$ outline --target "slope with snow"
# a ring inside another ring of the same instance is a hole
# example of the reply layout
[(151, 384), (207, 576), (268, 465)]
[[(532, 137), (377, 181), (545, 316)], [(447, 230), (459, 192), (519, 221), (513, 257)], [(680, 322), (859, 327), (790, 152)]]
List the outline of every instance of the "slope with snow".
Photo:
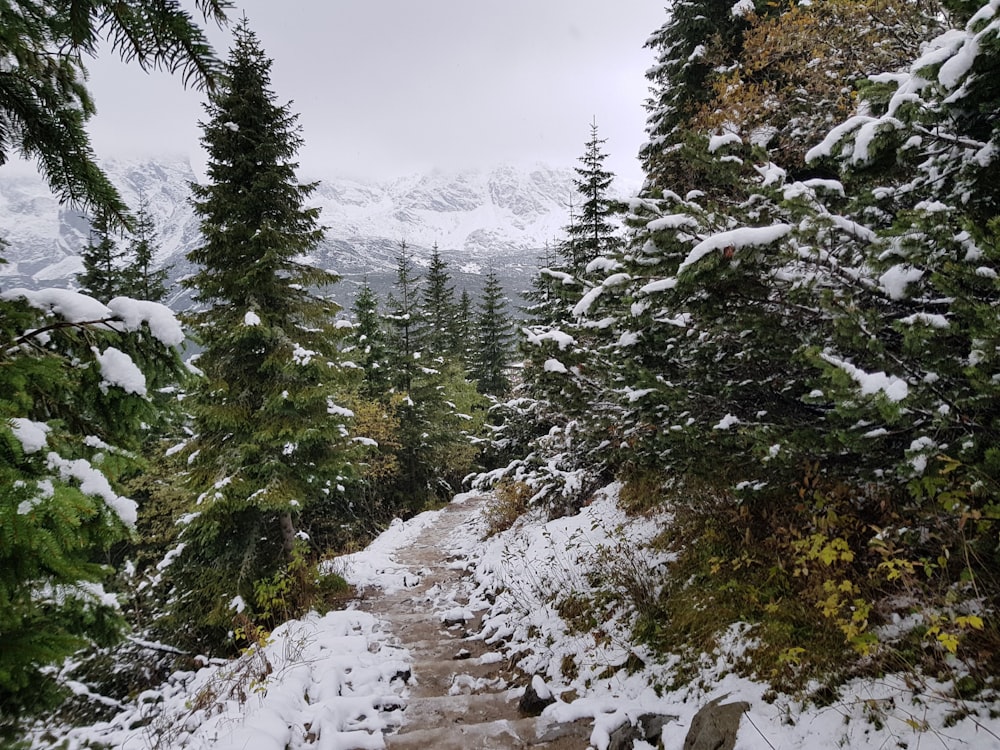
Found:
[[(320, 223), (326, 228), (326, 238), (310, 260), (321, 267), (340, 273), (348, 282), (343, 291), (334, 290), (334, 296), (350, 299), (352, 288), (366, 278), (381, 291), (391, 283), (400, 242), (406, 241), (419, 265), (426, 262), (431, 248), (436, 244), (456, 275), (457, 286), (478, 293), (479, 278), (492, 260), (511, 295), (527, 287), (545, 245), (558, 241), (569, 221), (569, 205), (574, 193), (574, 171), (543, 166), (521, 167), (506, 165), (483, 171), (431, 172), (380, 182), (331, 177), (320, 181), (309, 202), (321, 209)], [(39, 177), (23, 172), (1, 174), (0, 185), (0, 235), (9, 243), (0, 253), (9, 263), (0, 267), (3, 286), (74, 286), (74, 276), (83, 269), (78, 254), (87, 241), (89, 225), (79, 211), (59, 204)], [(173, 281), (191, 272), (185, 256), (199, 242), (198, 223), (190, 199), (189, 185), (197, 179), (187, 158), (161, 157), (151, 161), (106, 161), (105, 169), (128, 203), (135, 207), (143, 197), (155, 222), (159, 248), (155, 261), (157, 267), (170, 266)], [(190, 300), (178, 290), (169, 303), (178, 309), (190, 305)]]

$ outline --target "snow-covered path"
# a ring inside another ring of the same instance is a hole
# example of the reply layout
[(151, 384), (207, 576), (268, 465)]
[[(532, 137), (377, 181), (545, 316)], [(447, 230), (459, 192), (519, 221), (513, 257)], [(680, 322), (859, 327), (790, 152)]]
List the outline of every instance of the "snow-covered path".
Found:
[(362, 608), (385, 620), (412, 660), (412, 673), (402, 727), (385, 737), (387, 748), (434, 748), (438, 750), (542, 747), (554, 750), (587, 747), (590, 730), (585, 724), (558, 725), (519, 715), (517, 699), (523, 691), (524, 679), (511, 670), (499, 653), (489, 651), (478, 634), (479, 616), (489, 603), (469, 600), (474, 586), (464, 571), (464, 562), (451, 553), (456, 533), (464, 536), (477, 524), (483, 498), (466, 495), (435, 514), (433, 523), (426, 525), (417, 537), (392, 556), (402, 572), (396, 577), (409, 585), (365, 598)]

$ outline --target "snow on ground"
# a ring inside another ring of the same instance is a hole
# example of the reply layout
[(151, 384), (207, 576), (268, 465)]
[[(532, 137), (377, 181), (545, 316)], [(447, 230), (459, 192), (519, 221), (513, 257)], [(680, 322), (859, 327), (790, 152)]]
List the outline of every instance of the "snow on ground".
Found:
[(354, 750), (383, 748), (382, 729), (401, 723), (405, 677), (410, 668), (409, 653), (392, 645), (392, 637), (372, 615), (357, 611), (339, 611), (320, 616), (315, 614), (283, 624), (272, 633), (262, 648), (251, 648), (237, 660), (213, 663), (196, 671), (177, 672), (156, 690), (147, 690), (122, 708), (112, 720), (63, 732), (53, 727), (39, 727), (34, 733), (32, 748), (64, 747), (73, 750), (91, 747), (109, 747), (118, 750), (145, 750), (165, 747), (192, 750), (301, 750)]
[[(703, 655), (700, 681), (675, 686), (671, 658), (657, 660), (641, 647), (628, 643), (631, 612), (618, 610), (598, 613), (592, 628), (572, 628), (555, 609), (561, 601), (563, 612), (571, 613), (573, 596), (589, 602), (595, 580), (614, 587), (652, 587), (655, 579), (646, 572), (669, 564), (669, 559), (643, 546), (669, 523), (669, 517), (628, 519), (616, 505), (617, 487), (613, 485), (598, 494), (578, 515), (547, 522), (535, 512), (508, 531), (481, 542), (487, 525), (480, 519), (457, 529), (450, 541), (477, 583), (470, 609), (488, 608), (481, 637), (496, 651), (513, 658), (529, 674), (539, 676), (557, 700), (542, 716), (558, 722), (593, 718), (592, 746), (604, 750), (614, 728), (647, 712), (678, 717), (666, 726), (662, 735), (664, 750), (680, 750), (695, 712), (714, 698), (751, 703), (742, 723), (735, 750), (805, 750), (917, 748), (1000, 750), (1000, 719), (988, 716), (996, 707), (948, 699), (945, 687), (927, 680), (916, 693), (902, 676), (854, 682), (843, 687), (841, 701), (827, 707), (804, 706), (787, 695), (764, 701), (768, 686), (733, 674), (731, 664), (746, 648), (749, 626), (733, 626), (717, 652)], [(644, 665), (635, 672), (606, 670), (610, 666), (621, 665), (631, 656), (632, 663)], [(967, 708), (972, 715), (955, 720)], [(635, 748), (650, 746), (638, 741)]]
[[(599, 492), (577, 515), (550, 521), (533, 511), (511, 529), (484, 541), (486, 519), (475, 513), (449, 536), (449, 567), (470, 571), (471, 581), (447, 590), (431, 591), (435, 612), (468, 620), (472, 612), (485, 610), (481, 637), (490, 648), (482, 663), (514, 660), (531, 678), (537, 692), (550, 692), (557, 700), (542, 715), (552, 722), (592, 719), (591, 746), (606, 750), (613, 729), (647, 712), (672, 716), (662, 735), (664, 750), (680, 750), (695, 712), (714, 698), (750, 702), (734, 750), (884, 750), (888, 748), (1000, 750), (1000, 719), (989, 718), (990, 707), (946, 699), (944, 687), (926, 681), (918, 694), (900, 677), (855, 682), (843, 687), (841, 701), (825, 708), (805, 707), (787, 695), (766, 701), (767, 685), (734, 675), (730, 666), (746, 647), (748, 626), (733, 626), (716, 653), (702, 655), (700, 680), (677, 685), (670, 658), (660, 660), (628, 640), (632, 611), (611, 605), (594, 612), (594, 585), (655, 593), (656, 579), (670, 562), (668, 555), (648, 550), (646, 543), (669, 524), (669, 516), (629, 518), (617, 507), (617, 485)], [(164, 747), (198, 750), (359, 750), (385, 747), (381, 730), (401, 723), (407, 695), (403, 676), (410, 668), (411, 654), (395, 645), (384, 620), (350, 609), (291, 621), (275, 630), (263, 648), (250, 650), (236, 661), (214, 663), (194, 672), (177, 672), (158, 689), (141, 694), (102, 725), (60, 731), (48, 726), (35, 732), (33, 748), (40, 750), (65, 741), (66, 750), (97, 746), (128, 750)], [(439, 516), (429, 511), (406, 522), (396, 521), (364, 551), (340, 558), (332, 566), (357, 586), (396, 590), (415, 585), (424, 572), (405, 569), (394, 556)], [(595, 615), (587, 627), (573, 627), (558, 612), (571, 618)], [(456, 684), (456, 692), (499, 686)], [(947, 716), (968, 708), (970, 715), (949, 721)], [(635, 670), (617, 669), (628, 661)], [(635, 749), (652, 747), (637, 740)]]
[[(339, 557), (327, 565), (326, 571), (340, 574), (361, 593), (373, 586), (390, 593), (417, 585), (424, 571), (411, 571), (397, 562), (394, 555), (397, 550), (412, 543), (423, 530), (434, 523), (440, 511), (426, 511), (405, 522), (397, 518), (393, 520), (389, 527), (362, 551)], [(463, 495), (455, 500), (460, 501)]]

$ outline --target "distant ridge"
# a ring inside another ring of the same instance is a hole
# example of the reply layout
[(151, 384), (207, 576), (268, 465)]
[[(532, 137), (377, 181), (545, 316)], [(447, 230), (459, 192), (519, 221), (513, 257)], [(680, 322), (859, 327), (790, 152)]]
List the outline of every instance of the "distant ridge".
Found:
[[(503, 165), (487, 170), (441, 171), (381, 181), (335, 178), (321, 180), (309, 203), (321, 207), (321, 222), (327, 230), (326, 240), (311, 259), (315, 264), (341, 274), (344, 280), (332, 294), (347, 306), (357, 285), (366, 278), (379, 290), (391, 284), (399, 242), (406, 241), (420, 266), (436, 243), (455, 276), (457, 286), (477, 293), (481, 275), (492, 260), (516, 306), (518, 292), (527, 287), (547, 244), (558, 242), (569, 219), (569, 204), (574, 194), (574, 169), (537, 165), (530, 167)], [(9, 263), (0, 267), (0, 287), (74, 286), (74, 275), (80, 270), (79, 252), (87, 241), (88, 223), (77, 211), (60, 205), (39, 177), (21, 172), (7, 174), (0, 167), (0, 236), (9, 243), (0, 253)], [(190, 183), (197, 180), (188, 159), (180, 157), (161, 157), (154, 160), (107, 161), (104, 168), (130, 205), (138, 205), (140, 193), (146, 198), (157, 227), (160, 250), (154, 262), (159, 266), (172, 265), (172, 281), (191, 271), (184, 256), (199, 240), (196, 217), (188, 200)], [(180, 310), (191, 304), (180, 288), (169, 302)]]

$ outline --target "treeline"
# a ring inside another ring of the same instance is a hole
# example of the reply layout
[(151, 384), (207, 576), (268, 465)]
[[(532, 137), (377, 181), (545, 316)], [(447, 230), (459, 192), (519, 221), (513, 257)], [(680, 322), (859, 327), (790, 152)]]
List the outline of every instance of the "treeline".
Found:
[[(0, 603), (0, 629), (6, 646), (0, 655), (0, 728), (15, 737), (19, 721), (61, 702), (60, 682), (83, 681), (108, 699), (124, 699), (174, 666), (186, 654), (226, 654), (261, 639), (272, 626), (311, 608), (329, 606), (345, 595), (346, 583), (321, 565), (326, 557), (364, 545), (394, 517), (411, 515), (454, 495), (466, 476), (483, 468), (489, 406), (510, 389), (513, 325), (497, 272), (490, 268), (480, 299), (456, 292), (447, 264), (435, 247), (426, 273), (420, 275), (404, 243), (393, 293), (381, 302), (365, 284), (349, 314), (326, 295), (339, 278), (302, 261), (322, 238), (317, 209), (306, 206), (314, 185), (297, 182), (294, 157), (302, 142), (295, 116), (270, 88), (270, 62), (245, 18), (236, 26), (230, 58), (218, 65), (182, 12), (160, 5), (148, 12), (177, 33), (175, 40), (210, 90), (202, 141), (208, 154), (208, 182), (191, 188), (202, 240), (188, 257), (198, 270), (184, 281), (197, 305), (179, 321), (163, 304), (165, 273), (152, 267), (157, 242), (148, 204), (130, 214), (98, 170), (83, 163), (80, 183), (67, 187), (57, 171), (49, 179), (91, 210), (93, 228), (78, 281), (82, 291), (13, 289), (0, 292), (0, 321), (5, 341), (0, 358)], [(117, 24), (137, 45), (167, 43), (138, 37), (133, 16), (108, 21), (94, 5), (80, 22)], [(162, 646), (112, 646), (128, 631)], [(198, 344), (198, 355), (183, 363), (180, 354), (185, 338)], [(85, 646), (63, 675), (50, 667)], [(164, 50), (165, 60), (174, 67), (182, 52)], [(78, 158), (47, 142), (55, 158)]]
[(669, 507), (675, 521), (660, 543), (678, 553), (669, 579), (641, 602), (636, 636), (671, 652), (710, 653), (737, 622), (751, 624), (745, 670), (789, 689), (900, 667), (962, 682), (969, 695), (990, 686), (997, 672), (1000, 541), (1000, 392), (997, 366), (1000, 353), (1000, 180), (1000, 78), (1000, 24), (995, 3), (840, 0), (797, 4), (680, 0), (648, 43), (659, 58), (650, 73), (649, 141), (640, 152), (647, 182), (626, 208), (627, 235), (618, 242), (600, 221), (614, 215), (596, 180), (571, 244), (536, 281), (523, 386), (509, 403), (502, 438), (512, 462), (483, 481), (560, 513), (579, 506), (597, 486), (618, 479), (623, 500), (635, 510)]

